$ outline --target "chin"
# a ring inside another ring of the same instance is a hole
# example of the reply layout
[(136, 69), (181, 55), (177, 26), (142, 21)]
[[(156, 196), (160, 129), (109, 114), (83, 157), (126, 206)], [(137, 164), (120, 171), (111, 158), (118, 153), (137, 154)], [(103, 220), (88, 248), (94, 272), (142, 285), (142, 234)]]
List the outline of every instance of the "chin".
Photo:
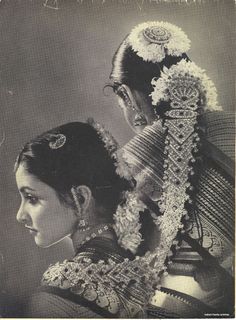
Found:
[(35, 238), (35, 242), (38, 247), (43, 248), (48, 248), (62, 241), (66, 236), (64, 236), (58, 239), (42, 239), (38, 238), (40, 239)]
[(35, 240), (36, 245), (41, 248), (47, 248), (52, 246), (54, 244), (52, 243), (45, 242), (43, 241), (39, 241)]

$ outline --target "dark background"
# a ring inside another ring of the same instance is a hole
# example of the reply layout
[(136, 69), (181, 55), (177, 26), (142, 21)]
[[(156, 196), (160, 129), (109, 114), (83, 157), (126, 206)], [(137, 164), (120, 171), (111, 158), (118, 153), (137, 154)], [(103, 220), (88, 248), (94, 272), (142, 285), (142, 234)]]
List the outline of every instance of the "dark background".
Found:
[[(20, 316), (20, 304), (24, 299), (38, 284), (43, 272), (50, 263), (63, 259), (72, 253), (70, 241), (66, 240), (52, 248), (44, 249), (37, 248), (32, 238), (25, 229), (16, 222), (15, 217), (20, 201), (16, 188), (13, 167), (14, 161), (21, 146), (32, 137), (50, 128), (69, 121), (84, 120), (90, 116), (103, 123), (113, 134), (122, 145), (130, 139), (133, 134), (126, 124), (112, 92), (104, 94), (103, 88), (108, 82), (112, 57), (119, 44), (125, 36), (136, 24), (150, 20), (161, 20), (176, 24), (184, 30), (192, 41), (191, 49), (189, 55), (198, 65), (206, 70), (208, 75), (214, 82), (218, 90), (220, 102), (225, 110), (234, 110), (234, 49), (233, 45), (234, 17), (234, 1), (227, 0), (213, 1), (175, 1), (123, 0), (58, 0), (58, 10), (44, 6), (46, 0), (1, 0), (0, 8), (0, 141), (5, 131), (5, 140), (0, 149), (0, 250), (4, 257), (4, 268), (1, 272), (2, 280), (1, 285), (7, 292), (11, 302), (16, 305), (11, 315)], [(48, 1), (48, 6), (55, 1)]]

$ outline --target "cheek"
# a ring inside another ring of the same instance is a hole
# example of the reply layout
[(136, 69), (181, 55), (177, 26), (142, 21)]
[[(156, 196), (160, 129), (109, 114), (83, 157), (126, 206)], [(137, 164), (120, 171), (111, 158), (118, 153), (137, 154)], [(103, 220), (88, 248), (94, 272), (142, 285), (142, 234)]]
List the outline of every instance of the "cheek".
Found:
[(124, 116), (127, 122), (131, 125), (133, 124), (133, 115), (131, 110), (127, 109), (123, 109)]
[(49, 219), (48, 208), (46, 206), (42, 206), (41, 205), (31, 208), (30, 215), (33, 222), (34, 225), (35, 223), (35, 227), (40, 227), (47, 223), (47, 222)]
[(129, 109), (125, 108), (127, 109), (123, 109), (124, 117), (126, 121), (133, 130), (135, 130), (134, 122), (135, 112), (131, 109), (127, 108)]
[(76, 220), (76, 215), (75, 215), (73, 210), (62, 205), (58, 203), (59, 204), (55, 204), (49, 208), (48, 207), (47, 217), (45, 217), (45, 223), (47, 223), (47, 229), (51, 230), (54, 235), (62, 236), (67, 233), (70, 232), (72, 227), (73, 227)]
[(133, 127), (133, 120), (135, 115), (133, 110), (130, 108), (128, 108), (122, 98), (119, 97), (118, 99), (118, 103), (120, 107), (121, 108), (125, 119), (128, 124), (132, 127)]

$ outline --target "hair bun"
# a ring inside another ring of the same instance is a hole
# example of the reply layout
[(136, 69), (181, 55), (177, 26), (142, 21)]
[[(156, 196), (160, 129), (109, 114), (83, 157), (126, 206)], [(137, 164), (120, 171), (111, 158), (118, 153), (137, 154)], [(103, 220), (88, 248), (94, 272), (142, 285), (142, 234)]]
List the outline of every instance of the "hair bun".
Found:
[(151, 21), (137, 25), (133, 30), (132, 30), (127, 40), (128, 40), (132, 48), (137, 54), (140, 57), (145, 61), (157, 62), (161, 62), (167, 55), (176, 56), (178, 57), (187, 52), (190, 48), (190, 41), (185, 33), (178, 27), (172, 24), (166, 22)]

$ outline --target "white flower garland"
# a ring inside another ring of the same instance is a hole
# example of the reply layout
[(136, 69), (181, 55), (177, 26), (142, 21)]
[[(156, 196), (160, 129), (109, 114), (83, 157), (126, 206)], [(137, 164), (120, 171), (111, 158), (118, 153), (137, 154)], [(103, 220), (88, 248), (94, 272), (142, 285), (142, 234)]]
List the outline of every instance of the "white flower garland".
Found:
[[(144, 211), (146, 207), (143, 202), (139, 198), (138, 193), (134, 191), (125, 191), (123, 197), (125, 201), (122, 204), (118, 205), (116, 213), (114, 215), (114, 220), (115, 224), (113, 226), (118, 238), (118, 243), (125, 249), (130, 251), (135, 254), (139, 245), (142, 241), (142, 237), (139, 231), (140, 231), (141, 225), (139, 221), (140, 213)], [(119, 176), (129, 180), (133, 179), (131, 172), (131, 170), (124, 157), (123, 150), (119, 149), (118, 151), (118, 144), (111, 134), (106, 130), (103, 126), (96, 122), (92, 118), (88, 118), (88, 122), (98, 133), (104, 143), (106, 148), (111, 156), (115, 160), (115, 164), (117, 167), (116, 171)]]
[(166, 22), (160, 21), (151, 21), (137, 25), (134, 29), (133, 29), (128, 37), (128, 41), (130, 44), (134, 52), (145, 61), (150, 61), (155, 63), (160, 62), (164, 59), (166, 55), (176, 56), (180, 56), (184, 53), (188, 51), (190, 47), (190, 41), (182, 29), (172, 24)]
[(138, 197), (138, 193), (134, 192), (125, 192), (125, 204), (119, 205), (115, 214), (114, 217), (115, 224), (114, 229), (118, 237), (118, 243), (125, 249), (129, 250), (135, 254), (138, 248), (142, 241), (142, 237), (139, 231), (141, 227), (139, 220), (140, 213), (144, 212), (146, 207), (142, 201)]
[[(170, 101), (171, 96), (169, 92), (173, 92), (172, 88), (177, 88), (181, 94), (185, 92), (187, 97), (189, 101), (192, 99), (191, 94), (194, 90), (198, 90), (200, 105), (198, 106), (204, 107), (204, 110), (214, 111), (223, 109), (218, 103), (217, 98), (217, 92), (214, 84), (208, 76), (206, 75), (205, 70), (200, 68), (193, 62), (187, 61), (183, 58), (180, 62), (175, 65), (172, 65), (169, 69), (164, 67), (162, 72), (160, 78), (156, 79), (154, 78), (151, 83), (153, 85), (154, 91), (150, 94), (154, 106), (158, 106), (158, 103), (162, 101)], [(181, 97), (178, 95), (177, 100)]]
[(119, 176), (124, 178), (128, 180), (132, 180), (132, 176), (130, 172), (128, 164), (124, 161), (122, 154), (122, 150), (118, 150), (119, 146), (117, 141), (115, 139), (110, 133), (110, 132), (105, 129), (102, 125), (97, 122), (95, 122), (93, 118), (89, 118), (87, 121), (98, 133), (105, 145), (106, 150), (108, 151), (110, 155), (115, 161), (116, 168), (116, 172)]

